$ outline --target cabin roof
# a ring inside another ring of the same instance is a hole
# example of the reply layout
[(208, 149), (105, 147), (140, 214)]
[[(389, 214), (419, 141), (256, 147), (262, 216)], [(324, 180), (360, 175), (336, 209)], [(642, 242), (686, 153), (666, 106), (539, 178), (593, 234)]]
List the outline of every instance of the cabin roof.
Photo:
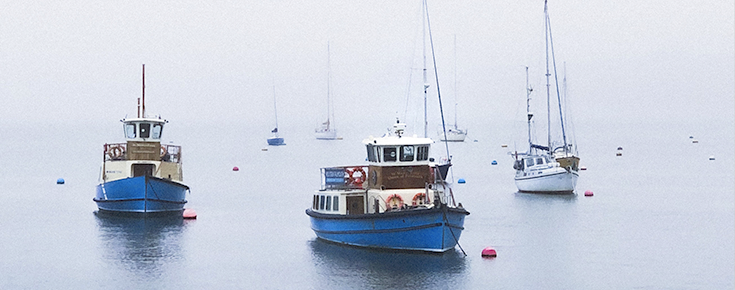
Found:
[(144, 122), (163, 123), (167, 123), (167, 121), (163, 119), (157, 118), (131, 118), (129, 119), (122, 119), (121, 121), (125, 123), (134, 122)]
[(371, 136), (366, 139), (364, 139), (362, 143), (366, 145), (371, 144), (378, 146), (403, 145), (428, 145), (435, 142), (429, 138), (420, 138), (415, 136), (415, 135), (411, 137), (407, 136), (402, 136), (400, 137), (393, 135), (390, 136), (378, 137), (373, 137)]

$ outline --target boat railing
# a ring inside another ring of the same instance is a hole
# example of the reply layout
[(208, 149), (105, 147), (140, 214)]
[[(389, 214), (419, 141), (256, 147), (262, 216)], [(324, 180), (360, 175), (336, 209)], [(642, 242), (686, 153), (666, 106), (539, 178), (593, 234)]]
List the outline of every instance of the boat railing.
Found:
[(343, 166), (339, 167), (331, 167), (321, 168), (321, 190), (341, 190), (360, 189), (364, 189), (367, 184), (368, 173), (367, 166)]
[[(105, 161), (114, 161), (135, 160), (139, 159), (129, 159), (129, 154), (127, 143), (111, 143), (104, 145), (104, 153), (103, 151)], [(165, 144), (161, 144), (160, 154), (158, 158), (160, 161), (176, 163), (181, 163), (181, 146), (177, 145)]]

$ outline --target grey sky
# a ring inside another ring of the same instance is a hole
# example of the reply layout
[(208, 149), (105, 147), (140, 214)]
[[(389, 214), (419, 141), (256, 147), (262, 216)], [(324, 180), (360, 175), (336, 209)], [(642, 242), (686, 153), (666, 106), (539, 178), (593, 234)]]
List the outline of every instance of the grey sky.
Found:
[[(269, 125), (272, 121), (272, 86), (277, 88), (280, 124), (312, 128), (326, 115), (327, 41), (331, 46), (331, 85), (338, 123), (367, 122), (380, 129), (405, 111), (406, 91), (411, 91), (411, 102), (420, 103), (420, 0), (404, 1), (18, 1), (0, 3), (0, 114), (5, 123), (28, 118), (66, 122), (79, 119), (106, 122), (135, 114), (135, 99), (140, 96), (140, 65), (146, 63), (148, 112), (173, 120), (193, 120), (202, 116), (216, 120)], [(651, 119), (685, 115), (696, 120), (719, 119), (733, 120), (735, 77), (735, 9), (732, 1), (550, 1), (549, 6), (558, 64), (566, 61), (571, 99), (576, 121), (621, 119), (648, 114)], [(447, 118), (454, 116), (454, 35), (457, 39), (457, 89), (461, 122), (475, 128), (524, 115), (525, 65), (531, 66), (531, 83), (536, 88), (543, 88), (543, 0), (463, 1), (428, 1)], [(417, 110), (410, 107), (407, 118), (414, 121)], [(412, 90), (406, 89), (413, 68)]]

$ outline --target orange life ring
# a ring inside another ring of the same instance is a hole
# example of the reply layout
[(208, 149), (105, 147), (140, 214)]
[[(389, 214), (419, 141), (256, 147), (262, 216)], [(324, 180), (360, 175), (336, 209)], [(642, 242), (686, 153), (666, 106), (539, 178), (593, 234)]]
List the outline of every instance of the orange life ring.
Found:
[[(366, 180), (367, 176), (366, 172), (360, 167), (356, 167), (352, 169), (347, 169), (347, 172), (349, 176), (349, 183), (361, 186), (364, 181)], [(358, 177), (355, 176), (355, 172), (356, 174), (358, 171), (361, 175)]]
[(167, 154), (167, 150), (166, 146), (162, 145), (161, 144), (161, 149), (160, 158), (162, 158)]
[[(428, 204), (430, 203), (430, 199), (429, 198), (425, 193), (421, 192), (420, 192), (413, 196), (412, 205), (415, 206), (419, 205)], [(421, 201), (421, 203), (418, 202)]]
[[(404, 204), (403, 200), (400, 195), (396, 194), (392, 194), (387, 197), (385, 201), (386, 205), (386, 207), (395, 209), (402, 208)], [(397, 203), (392, 202), (396, 199)]]

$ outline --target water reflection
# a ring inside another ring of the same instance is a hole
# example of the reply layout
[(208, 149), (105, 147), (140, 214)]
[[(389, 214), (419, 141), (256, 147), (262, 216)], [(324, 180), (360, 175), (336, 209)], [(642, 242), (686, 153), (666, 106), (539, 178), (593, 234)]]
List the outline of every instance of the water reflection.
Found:
[(319, 283), (314, 287), (365, 289), (445, 289), (451, 287), (464, 288), (467, 257), (455, 249), (442, 254), (403, 252), (367, 249), (342, 245), (328, 242), (318, 239), (309, 241), (312, 257)]
[(182, 254), (182, 248), (180, 242), (185, 223), (181, 216), (175, 217), (164, 217), (144, 218), (113, 216), (106, 214), (95, 212), (104, 260), (110, 260), (114, 261), (139, 278), (143, 280), (160, 277), (164, 270), (165, 266), (183, 259)]
[(577, 199), (577, 193), (569, 194), (558, 194), (536, 193), (527, 193), (515, 191), (515, 197), (520, 200), (525, 201), (532, 201), (536, 202), (539, 201), (548, 203), (563, 202), (575, 202)]

